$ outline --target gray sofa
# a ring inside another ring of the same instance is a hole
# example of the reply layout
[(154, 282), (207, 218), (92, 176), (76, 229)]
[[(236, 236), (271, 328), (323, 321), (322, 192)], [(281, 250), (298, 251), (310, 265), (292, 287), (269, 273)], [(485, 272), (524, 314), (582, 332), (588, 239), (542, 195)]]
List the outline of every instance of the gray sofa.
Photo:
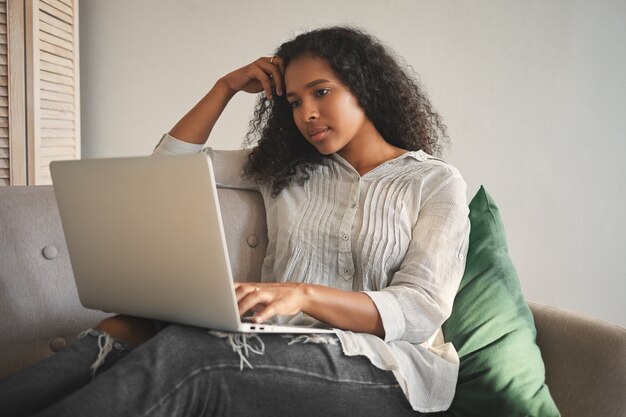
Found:
[[(71, 268), (52, 187), (48, 186), (0, 188), (0, 378), (15, 372), (32, 363), (55, 353), (71, 342), (80, 331), (91, 326), (104, 317), (104, 313), (85, 309), (80, 305), (74, 284)], [(563, 416), (594, 417), (626, 416), (626, 329), (577, 313), (529, 302), (538, 330), (537, 340), (545, 362), (547, 383)], [(249, 191), (220, 189), (219, 194), (227, 236), (229, 254), (238, 261), (232, 265), (234, 276), (250, 280), (258, 275), (267, 244), (263, 206), (259, 194)]]

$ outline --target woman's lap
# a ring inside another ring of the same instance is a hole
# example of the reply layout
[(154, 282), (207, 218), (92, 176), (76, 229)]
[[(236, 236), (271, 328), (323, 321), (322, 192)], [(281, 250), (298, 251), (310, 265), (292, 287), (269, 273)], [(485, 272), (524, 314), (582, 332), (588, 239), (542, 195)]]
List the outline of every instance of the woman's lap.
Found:
[[(377, 369), (364, 357), (344, 357), (339, 342), (329, 343), (328, 337), (319, 338), (316, 343), (302, 343), (302, 339), (270, 334), (248, 336), (245, 345), (241, 336), (236, 341), (200, 328), (170, 325), (145, 344), (127, 354), (114, 366), (102, 373), (87, 385), (41, 413), (40, 416), (65, 415), (190, 415), (194, 416), (245, 415), (269, 416), (297, 414), (301, 416), (325, 414), (344, 415), (356, 413), (360, 415), (420, 415), (413, 412), (392, 373)], [(242, 350), (243, 360), (232, 347)], [(258, 354), (251, 351), (261, 351), (264, 346), (264, 353)]]

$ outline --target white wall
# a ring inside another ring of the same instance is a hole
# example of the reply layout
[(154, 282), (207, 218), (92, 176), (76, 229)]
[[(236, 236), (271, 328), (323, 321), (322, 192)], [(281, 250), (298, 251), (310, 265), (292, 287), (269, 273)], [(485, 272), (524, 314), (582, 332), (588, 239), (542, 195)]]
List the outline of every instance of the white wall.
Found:
[[(521, 277), (523, 290), (528, 299), (588, 313), (626, 327), (626, 199), (624, 190), (626, 146), (626, 1), (538, 0), (441, 1), (319, 0), (312, 2), (281, 0), (219, 2), (206, 0), (80, 0), (83, 158), (148, 154), (158, 139), (209, 89), (218, 77), (263, 55), (270, 55), (275, 47), (303, 29), (331, 23), (354, 23), (376, 34), (413, 65), (448, 125), (453, 145), (446, 158), (463, 172), (469, 186), (469, 198), (482, 183), (499, 203), (507, 228), (510, 250)], [(245, 135), (255, 98), (242, 95), (235, 97), (216, 126), (211, 141), (217, 148), (237, 148)]]

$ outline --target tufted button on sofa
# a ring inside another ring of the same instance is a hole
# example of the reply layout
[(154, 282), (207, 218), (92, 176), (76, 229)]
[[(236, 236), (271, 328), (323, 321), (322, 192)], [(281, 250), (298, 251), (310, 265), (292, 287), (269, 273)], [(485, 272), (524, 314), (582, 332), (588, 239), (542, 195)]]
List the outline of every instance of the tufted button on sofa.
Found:
[(54, 353), (58, 352), (64, 348), (65, 346), (66, 348), (67, 343), (66, 339), (62, 337), (57, 337), (53, 339), (52, 339), (50, 343), (50, 348)]

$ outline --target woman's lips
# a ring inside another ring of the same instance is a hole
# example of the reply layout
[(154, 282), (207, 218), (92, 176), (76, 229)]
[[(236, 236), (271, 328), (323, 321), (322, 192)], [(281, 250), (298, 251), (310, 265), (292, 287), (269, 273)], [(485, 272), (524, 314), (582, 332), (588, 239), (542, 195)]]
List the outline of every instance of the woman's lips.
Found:
[(326, 129), (315, 130), (314, 133), (309, 135), (310, 139), (315, 142), (318, 141), (322, 140), (326, 137), (330, 130), (329, 128), (324, 128)]

